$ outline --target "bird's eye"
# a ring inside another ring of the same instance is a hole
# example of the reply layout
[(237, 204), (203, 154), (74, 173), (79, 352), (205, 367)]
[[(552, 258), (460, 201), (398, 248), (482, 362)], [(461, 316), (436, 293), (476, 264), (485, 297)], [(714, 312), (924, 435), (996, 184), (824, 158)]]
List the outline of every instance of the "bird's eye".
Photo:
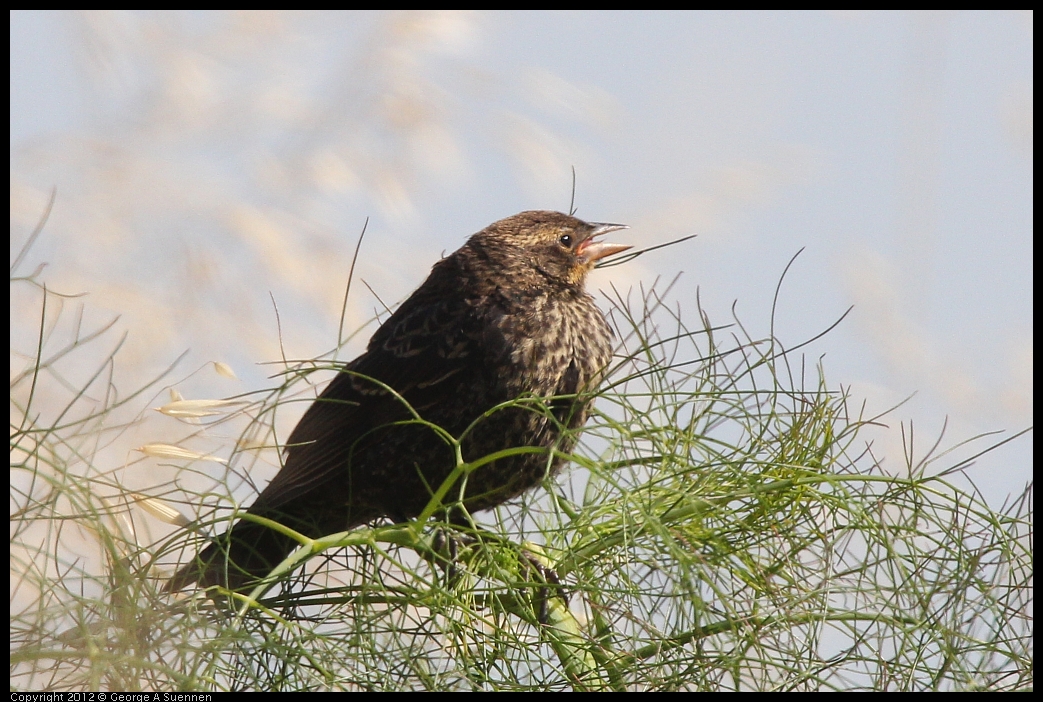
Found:
[(572, 239), (571, 235), (565, 234), (567, 235), (562, 235), (559, 239), (559, 243), (563, 246), (567, 248), (571, 248), (572, 244)]

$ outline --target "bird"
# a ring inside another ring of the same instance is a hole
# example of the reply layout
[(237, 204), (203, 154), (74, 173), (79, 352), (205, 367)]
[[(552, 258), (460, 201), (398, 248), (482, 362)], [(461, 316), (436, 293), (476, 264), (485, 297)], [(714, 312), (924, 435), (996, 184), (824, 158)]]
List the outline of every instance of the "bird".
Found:
[[(587, 275), (598, 261), (631, 248), (599, 239), (627, 225), (587, 222), (559, 212), (535, 210), (500, 219), (469, 237), (462, 247), (435, 263), (427, 279), (377, 328), (362, 354), (344, 366), (304, 414), (286, 441), (282, 468), (247, 510), (312, 538), (349, 530), (384, 517), (402, 523), (419, 516), (462, 460), (477, 467), (461, 472), (443, 497), (450, 520), (495, 507), (527, 491), (561, 469), (588, 414), (592, 393), (604, 378), (611, 360), (614, 336), (607, 319), (584, 288)], [(175, 592), (194, 584), (246, 591), (300, 545), (294, 538), (254, 521), (241, 519), (175, 573), (164, 589)], [(483, 457), (521, 447), (527, 449), (482, 462)]]

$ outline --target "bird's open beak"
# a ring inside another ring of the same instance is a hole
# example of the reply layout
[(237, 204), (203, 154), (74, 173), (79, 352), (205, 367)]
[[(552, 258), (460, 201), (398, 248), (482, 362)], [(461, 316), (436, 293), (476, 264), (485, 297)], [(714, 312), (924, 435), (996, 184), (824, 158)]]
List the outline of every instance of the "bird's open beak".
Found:
[(633, 245), (625, 245), (594, 241), (597, 237), (613, 231), (628, 229), (628, 225), (601, 223), (591, 223), (594, 228), (590, 236), (580, 243), (576, 251), (577, 257), (581, 263), (588, 265), (608, 256), (630, 249)]

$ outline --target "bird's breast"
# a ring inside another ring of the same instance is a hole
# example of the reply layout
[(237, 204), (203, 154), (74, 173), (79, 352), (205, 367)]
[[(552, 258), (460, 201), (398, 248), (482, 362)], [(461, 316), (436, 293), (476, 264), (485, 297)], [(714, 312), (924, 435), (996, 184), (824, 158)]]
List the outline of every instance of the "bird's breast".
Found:
[[(529, 304), (526, 309), (500, 316), (496, 326), (502, 336), (502, 353), (499, 358), (504, 367), (502, 377), (515, 379), (518, 386), (509, 389), (517, 394), (531, 392), (546, 396), (574, 392), (587, 383), (608, 363), (611, 351), (611, 331), (602, 314), (587, 295), (578, 298), (560, 301), (548, 296)], [(576, 384), (575, 388), (562, 388), (562, 380), (568, 374)]]

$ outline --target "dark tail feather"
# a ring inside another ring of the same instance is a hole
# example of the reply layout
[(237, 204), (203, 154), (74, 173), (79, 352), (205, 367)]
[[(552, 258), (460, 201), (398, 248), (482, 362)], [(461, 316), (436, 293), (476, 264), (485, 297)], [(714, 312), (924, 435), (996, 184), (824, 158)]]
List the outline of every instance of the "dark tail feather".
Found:
[(227, 533), (213, 542), (197, 555), (195, 559), (179, 569), (163, 589), (167, 592), (177, 592), (198, 581), (200, 587), (220, 585), (236, 591), (248, 590), (251, 583), (265, 576), (300, 544), (296, 540), (263, 525), (241, 520)]

